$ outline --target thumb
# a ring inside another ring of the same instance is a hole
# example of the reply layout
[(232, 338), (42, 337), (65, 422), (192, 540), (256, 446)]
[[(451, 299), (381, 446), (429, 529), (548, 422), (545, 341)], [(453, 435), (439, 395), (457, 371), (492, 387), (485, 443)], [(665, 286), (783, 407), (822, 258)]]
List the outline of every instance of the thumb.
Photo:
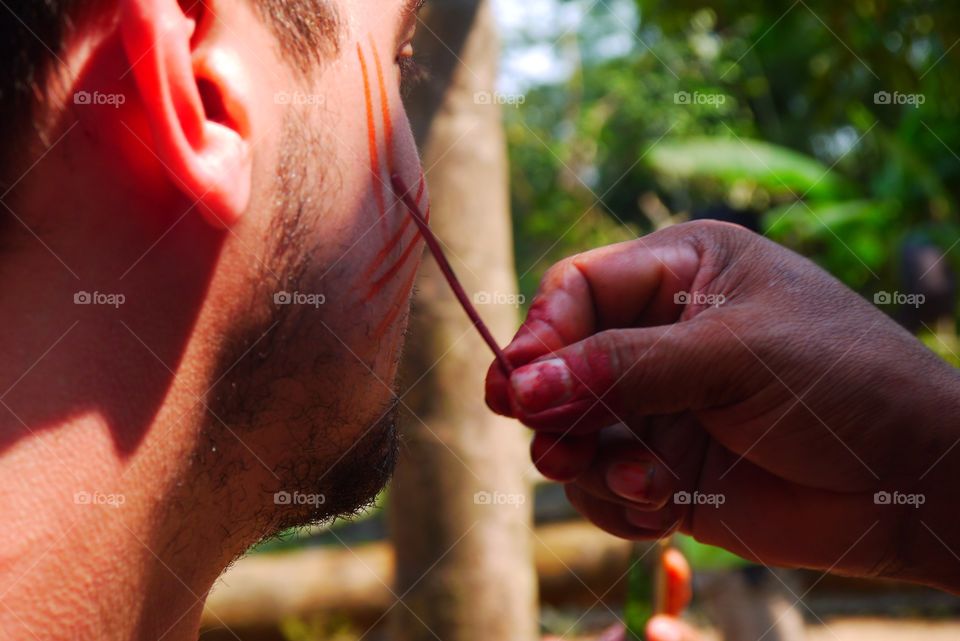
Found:
[(660, 327), (610, 330), (599, 333), (566, 347), (514, 371), (510, 378), (511, 399), (518, 417), (528, 426), (546, 431), (585, 433), (641, 415), (652, 415), (700, 410), (738, 400), (744, 392), (745, 378), (754, 360), (746, 346), (720, 317), (704, 313), (694, 319)]

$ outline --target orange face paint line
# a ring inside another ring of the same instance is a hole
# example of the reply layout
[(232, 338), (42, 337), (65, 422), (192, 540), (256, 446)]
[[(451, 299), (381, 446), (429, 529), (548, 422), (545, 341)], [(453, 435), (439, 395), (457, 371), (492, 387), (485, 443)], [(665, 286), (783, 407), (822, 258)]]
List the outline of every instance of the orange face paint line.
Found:
[(381, 106), (381, 115), (384, 128), (384, 139), (386, 147), (386, 161), (388, 174), (393, 175), (395, 162), (393, 127), (383, 70), (379, 54), (374, 40), (371, 34), (369, 37), (370, 45), (372, 50), (379, 91)]
[[(367, 280), (372, 277), (381, 264), (403, 239), (405, 233), (412, 223), (412, 218), (405, 217), (399, 228), (380, 251), (364, 274), (364, 279)], [(418, 206), (421, 202), (425, 191), (425, 179), (422, 173), (416, 199)], [(429, 206), (426, 214), (429, 221)], [(415, 240), (417, 234), (415, 231), (413, 240)]]
[[(419, 233), (415, 228), (412, 237), (409, 239), (403, 252), (396, 262), (381, 276), (374, 283), (363, 300), (368, 303), (382, 288), (400, 269), (410, 256), (418, 244), (417, 239)], [(408, 226), (407, 224), (403, 224), (398, 232), (392, 240), (391, 244), (384, 248), (381, 253), (386, 254), (393, 250), (400, 242)], [(376, 271), (379, 265), (376, 263), (367, 270), (365, 276), (365, 280), (369, 280)], [(428, 206), (425, 215), (429, 223), (430, 207)]]
[(361, 47), (358, 43), (357, 50), (363, 81), (368, 133), (368, 145), (372, 172), (376, 179), (374, 183), (375, 197), (380, 220), (384, 221), (386, 214), (385, 201), (383, 191), (383, 175), (381, 171), (375, 119), (372, 97), (372, 93), (367, 63)]
[(412, 253), (417, 246), (417, 242), (410, 242), (404, 251), (395, 263), (382, 275), (377, 280), (373, 282), (364, 300), (369, 301), (391, 280), (396, 276)]
[[(425, 174), (421, 171), (419, 180), (418, 189), (415, 200), (418, 205), (421, 203), (421, 200), (425, 190), (426, 185), (425, 178)], [(409, 220), (409, 218), (406, 219)]]
[(378, 337), (384, 335), (387, 330), (391, 327), (404, 307), (404, 303), (408, 293), (411, 289), (418, 272), (418, 270), (414, 269), (398, 291), (396, 298), (392, 303), (389, 312), (375, 330), (374, 335)]
[(408, 212), (413, 218), (423, 238), (453, 293), (476, 329), (493, 353), (503, 372), (509, 376), (513, 369), (511, 364), (477, 311), (456, 275), (443, 250), (439, 240), (430, 228), (425, 215), (411, 196), (401, 178), (398, 174), (392, 174), (390, 178), (393, 192), (397, 198), (401, 199)]
[(364, 274), (364, 278), (369, 279), (387, 258), (396, 248), (401, 242), (410, 225), (409, 220), (405, 220), (376, 256), (371, 264)]
[[(363, 80), (368, 132), (368, 139), (372, 172), (376, 178), (375, 185), (375, 194), (381, 221), (386, 221), (387, 210), (383, 192), (377, 182), (382, 183), (382, 175), (369, 69), (361, 47), (358, 43), (357, 49)], [(392, 174), (395, 162), (393, 125), (382, 65), (375, 42), (371, 35), (369, 40), (372, 51), (381, 107), (381, 114), (386, 150), (385, 154), (388, 173)], [(368, 302), (383, 290), (387, 283), (397, 276), (417, 246), (417, 233), (414, 229), (414, 236), (397, 261), (372, 283), (363, 301)], [(379, 252), (364, 275), (364, 280), (369, 280), (390, 254), (402, 241), (411, 221), (410, 217), (405, 217), (399, 229)], [(402, 306), (403, 299), (413, 285), (417, 270), (413, 271), (398, 292), (398, 300), (393, 301), (390, 312), (376, 329), (377, 336), (383, 334), (395, 320)], [(425, 175), (421, 170), (415, 202), (419, 206), (426, 189)], [(429, 219), (429, 205), (426, 214)]]
[[(418, 270), (414, 269), (399, 289), (395, 298), (390, 305), (390, 311), (375, 330), (375, 336), (381, 336), (392, 326), (403, 307), (407, 294), (411, 289), (418, 274)], [(407, 261), (414, 250), (418, 245), (416, 237), (419, 233), (415, 228), (414, 232), (415, 236), (394, 265), (373, 284), (365, 299), (366, 303), (381, 291), (384, 285), (396, 275)], [(421, 202), (425, 193), (426, 182), (424, 173), (421, 169), (418, 189), (415, 201), (418, 206)], [(407, 227), (407, 223), (413, 219), (409, 216), (401, 226), (401, 231), (394, 237), (398, 239), (402, 237), (402, 233)], [(429, 203), (426, 215), (429, 220)]]

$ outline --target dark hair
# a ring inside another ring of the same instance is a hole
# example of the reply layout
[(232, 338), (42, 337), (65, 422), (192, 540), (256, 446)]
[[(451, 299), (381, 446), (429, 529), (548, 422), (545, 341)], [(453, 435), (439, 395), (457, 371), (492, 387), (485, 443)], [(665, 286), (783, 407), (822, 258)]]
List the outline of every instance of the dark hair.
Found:
[[(11, 152), (9, 145), (16, 142), (16, 135), (30, 119), (33, 106), (42, 94), (43, 75), (52, 63), (58, 62), (65, 36), (73, 29), (78, 10), (95, 11), (103, 2), (99, 0), (4, 0), (0, 13), (0, 61), (7, 61), (0, 64), (0, 140), (4, 140), (7, 149), (0, 151), (0, 166), (6, 166)], [(278, 37), (281, 54), (290, 63), (305, 73), (325, 58), (338, 52), (340, 22), (336, 10), (328, 0), (250, 0)]]

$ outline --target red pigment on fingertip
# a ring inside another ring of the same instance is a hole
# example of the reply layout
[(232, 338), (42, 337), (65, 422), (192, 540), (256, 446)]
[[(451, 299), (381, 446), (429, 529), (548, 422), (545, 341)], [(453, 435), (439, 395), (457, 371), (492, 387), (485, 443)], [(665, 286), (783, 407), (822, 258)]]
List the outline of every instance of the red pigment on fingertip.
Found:
[(585, 468), (592, 457), (591, 448), (576, 439), (565, 439), (561, 437), (541, 433), (535, 435), (531, 443), (530, 451), (532, 460), (537, 469), (545, 476), (551, 480), (559, 482), (564, 482), (572, 480)]
[(562, 405), (572, 398), (575, 387), (571, 372), (563, 360), (556, 358), (525, 366), (515, 371), (509, 380), (522, 410), (528, 413), (536, 413)]

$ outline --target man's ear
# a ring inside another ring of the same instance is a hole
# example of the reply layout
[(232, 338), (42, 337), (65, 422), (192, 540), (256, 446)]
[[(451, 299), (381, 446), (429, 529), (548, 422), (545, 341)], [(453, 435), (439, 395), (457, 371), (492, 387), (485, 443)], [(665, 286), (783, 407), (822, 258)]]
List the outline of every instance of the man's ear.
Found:
[(228, 227), (236, 223), (249, 204), (252, 178), (252, 153), (250, 137), (248, 84), (243, 77), (244, 69), (234, 52), (214, 40), (216, 30), (207, 28), (216, 21), (209, 7), (219, 3), (199, 2), (186, 12), (177, 0), (126, 0), (121, 18), (124, 45), (153, 137), (154, 150), (176, 187), (198, 203), (198, 208), (213, 226)]

